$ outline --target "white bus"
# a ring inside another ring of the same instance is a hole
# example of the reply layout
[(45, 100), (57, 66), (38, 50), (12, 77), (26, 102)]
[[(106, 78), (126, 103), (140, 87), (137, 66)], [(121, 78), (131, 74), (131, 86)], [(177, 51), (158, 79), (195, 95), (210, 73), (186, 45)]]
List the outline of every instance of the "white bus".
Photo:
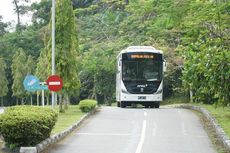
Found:
[(123, 108), (127, 106), (131, 106), (132, 103), (141, 104), (147, 108), (152, 107), (159, 108), (163, 93), (163, 73), (166, 69), (166, 63), (164, 62), (163, 53), (161, 50), (158, 50), (153, 47), (149, 46), (131, 46), (121, 51), (117, 57), (117, 62), (116, 85), (116, 94), (117, 106)]

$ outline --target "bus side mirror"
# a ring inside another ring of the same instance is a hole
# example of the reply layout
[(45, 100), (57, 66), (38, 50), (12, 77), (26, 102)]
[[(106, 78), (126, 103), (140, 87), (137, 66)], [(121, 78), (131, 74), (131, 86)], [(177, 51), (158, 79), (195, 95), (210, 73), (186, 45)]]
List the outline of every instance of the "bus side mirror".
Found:
[(163, 72), (166, 72), (167, 70), (167, 62), (165, 60), (163, 63)]

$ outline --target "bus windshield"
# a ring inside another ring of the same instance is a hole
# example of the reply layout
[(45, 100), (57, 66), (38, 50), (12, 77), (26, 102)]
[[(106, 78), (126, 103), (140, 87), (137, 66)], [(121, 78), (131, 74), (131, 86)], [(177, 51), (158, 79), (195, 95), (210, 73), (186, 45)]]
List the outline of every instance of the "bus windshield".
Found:
[(158, 61), (155, 61), (151, 59), (144, 59), (140, 60), (124, 60), (123, 62), (122, 71), (122, 75), (123, 81), (160, 81), (162, 78), (162, 62)]

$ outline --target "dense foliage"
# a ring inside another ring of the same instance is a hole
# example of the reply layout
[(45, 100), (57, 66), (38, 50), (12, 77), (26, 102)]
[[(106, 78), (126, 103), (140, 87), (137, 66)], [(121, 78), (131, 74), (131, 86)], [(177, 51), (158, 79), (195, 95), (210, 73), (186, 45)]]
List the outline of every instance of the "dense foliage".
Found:
[[(74, 99), (73, 101), (89, 98), (94, 98), (100, 103), (105, 103), (109, 105), (115, 100), (115, 87), (116, 57), (120, 50), (131, 45), (149, 45), (164, 51), (165, 57), (168, 63), (168, 71), (164, 77), (164, 97), (178, 94), (189, 95), (189, 91), (194, 94), (193, 101), (202, 101), (209, 104), (216, 103), (225, 105), (229, 104), (230, 94), (230, 74), (229, 69), (230, 41), (230, 1), (220, 0), (213, 1), (209, 0), (147, 0), (143, 1), (115, 0), (111, 1), (105, 0), (94, 1), (96, 0), (72, 0), (73, 8), (70, 1), (57, 0), (57, 31), (57, 49), (58, 54), (56, 59), (57, 65), (57, 73), (64, 78), (65, 92), (68, 93), (67, 99)], [(9, 25), (0, 20), (0, 56), (3, 57), (7, 65), (11, 65), (13, 55), (21, 48), (27, 56), (32, 55), (37, 61), (36, 75), (42, 80), (46, 79), (50, 72), (50, 28), (50, 16), (51, 0), (42, 0), (41, 2), (33, 4), (30, 8), (33, 13), (32, 25), (21, 28), (19, 32), (10, 32), (6, 30)], [(6, 99), (10, 102), (12, 93), (11, 87), (14, 82), (14, 70), (7, 66), (6, 71), (10, 90)], [(18, 93), (16, 97), (28, 97), (23, 93)], [(73, 7), (76, 15), (74, 20)], [(81, 87), (79, 92), (80, 83), (81, 81)]]
[(6, 109), (5, 113), (0, 115), (0, 132), (4, 139), (7, 145), (8, 146), (12, 148), (13, 147), (24, 146), (31, 146), (36, 144), (49, 137), (54, 126), (57, 120), (57, 112), (50, 110), (52, 109), (33, 106), (16, 106)]
[(79, 109), (83, 112), (89, 112), (93, 110), (93, 108), (94, 110), (97, 105), (97, 101), (89, 99), (85, 99), (85, 100), (80, 101), (79, 105)]

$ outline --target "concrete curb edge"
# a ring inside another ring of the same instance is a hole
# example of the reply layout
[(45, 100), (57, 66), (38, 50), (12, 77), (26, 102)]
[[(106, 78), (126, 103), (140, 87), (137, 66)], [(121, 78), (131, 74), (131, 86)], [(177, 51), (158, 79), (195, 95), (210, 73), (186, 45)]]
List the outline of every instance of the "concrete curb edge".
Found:
[(217, 122), (215, 118), (209, 113), (209, 111), (201, 107), (197, 106), (195, 106), (187, 104), (182, 104), (174, 106), (174, 107), (178, 108), (182, 108), (194, 110), (201, 112), (205, 117), (211, 124), (215, 130), (216, 133), (221, 142), (222, 142), (228, 151), (230, 151), (230, 140), (229, 138), (221, 127)]
[(78, 121), (69, 127), (65, 130), (61, 132), (51, 136), (48, 138), (44, 140), (35, 146), (33, 147), (20, 147), (20, 153), (39, 153), (46, 149), (49, 146), (56, 143), (64, 138), (69, 134), (83, 123), (83, 121), (84, 121), (92, 115), (98, 110), (98, 106), (97, 108), (81, 117), (79, 121)]

